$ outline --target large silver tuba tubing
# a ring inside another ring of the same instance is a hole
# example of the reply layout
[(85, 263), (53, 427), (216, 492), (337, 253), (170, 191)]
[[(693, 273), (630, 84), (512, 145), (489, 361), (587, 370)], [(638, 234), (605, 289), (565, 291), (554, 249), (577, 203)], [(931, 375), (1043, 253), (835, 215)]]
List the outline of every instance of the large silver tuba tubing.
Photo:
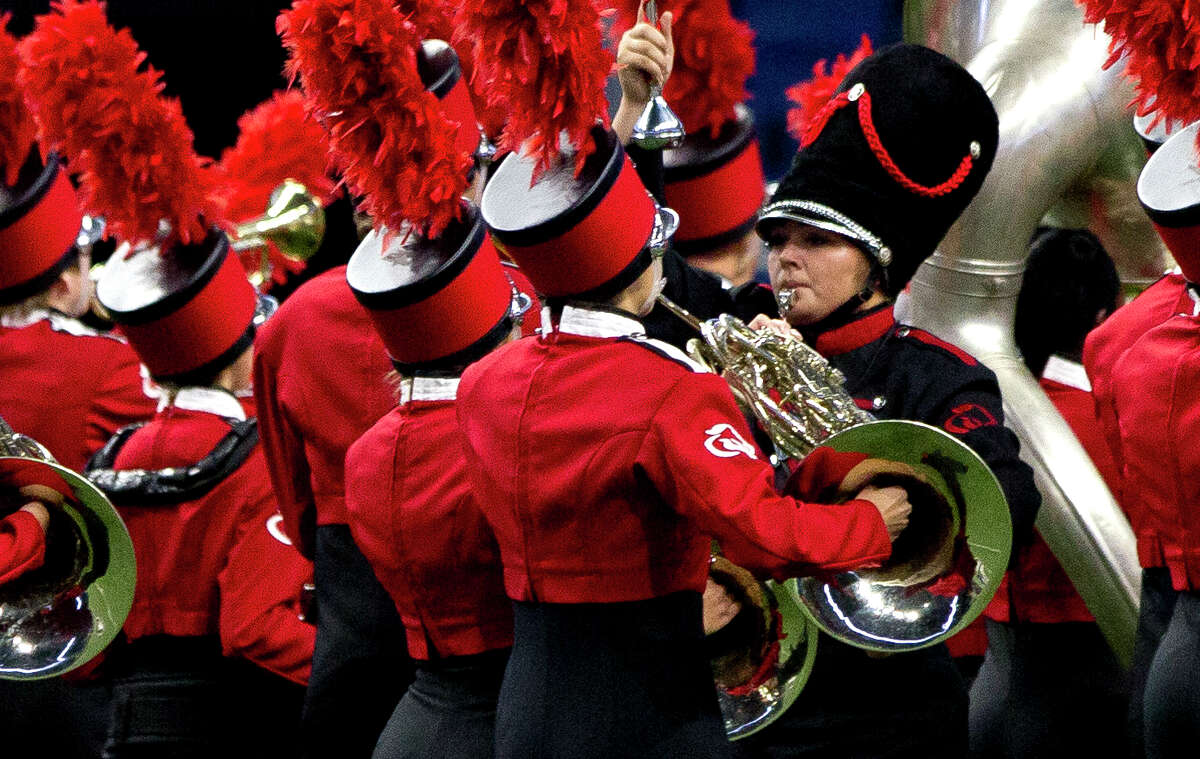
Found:
[[(1087, 185), (1126, 132), (1134, 140), (1127, 109), (1132, 90), (1117, 67), (1103, 72), (1108, 39), (1098, 28), (1083, 25), (1082, 13), (1071, 0), (1010, 0), (987, 4), (942, 0), (909, 1), (906, 5), (906, 36), (954, 56), (986, 86), (1000, 117), (1000, 148), (991, 172), (976, 198), (929, 261), (916, 273), (911, 287), (909, 321), (973, 353), (998, 375), (1009, 425), (1021, 439), (1024, 457), (1033, 467), (1044, 500), (1037, 526), (1072, 579), (1120, 659), (1130, 660), (1136, 624), (1140, 573), (1132, 530), (1081, 445), (1023, 364), (1013, 340), (1013, 317), (1030, 236), (1049, 209), (1067, 194)], [(1158, 255), (1157, 249), (1145, 251), (1147, 259)]]

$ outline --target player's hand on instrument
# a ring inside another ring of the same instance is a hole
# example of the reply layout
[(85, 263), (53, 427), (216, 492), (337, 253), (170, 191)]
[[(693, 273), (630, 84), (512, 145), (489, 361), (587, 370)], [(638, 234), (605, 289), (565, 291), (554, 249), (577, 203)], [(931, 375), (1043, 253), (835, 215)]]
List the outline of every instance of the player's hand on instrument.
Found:
[(638, 23), (623, 34), (618, 46), (616, 60), (619, 80), (622, 91), (622, 104), (639, 110), (652, 99), (651, 86), (663, 86), (669, 77), (673, 66), (674, 48), (672, 38), (672, 26), (673, 16), (671, 12), (663, 13), (659, 19), (660, 29), (647, 22), (644, 14), (644, 0), (638, 11)]
[(802, 339), (801, 335), (784, 319), (773, 319), (763, 314), (757, 314), (747, 326), (753, 330), (767, 330), (775, 333), (783, 337), (793, 337), (798, 339)]
[(868, 484), (857, 493), (856, 498), (869, 501), (878, 509), (888, 531), (890, 539), (894, 541), (907, 525), (912, 508), (905, 488), (897, 486), (877, 487)]
[(741, 604), (731, 596), (723, 586), (709, 577), (702, 597), (702, 610), (704, 633), (709, 635), (723, 628), (737, 615), (741, 608)]
[(31, 501), (22, 506), (20, 510), (27, 512), (33, 515), (44, 533), (47, 529), (49, 521), (49, 513), (47, 507), (39, 501)]

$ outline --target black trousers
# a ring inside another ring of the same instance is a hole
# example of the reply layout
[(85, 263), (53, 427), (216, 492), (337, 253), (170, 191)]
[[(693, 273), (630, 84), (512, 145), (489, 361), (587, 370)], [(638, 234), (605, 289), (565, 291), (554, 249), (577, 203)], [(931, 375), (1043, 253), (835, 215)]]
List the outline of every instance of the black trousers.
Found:
[(600, 604), (560, 604), (514, 603), (515, 642), (500, 695), (496, 731), (496, 756), (500, 759), (702, 759), (731, 757), (731, 747), (725, 736), (708, 661), (704, 653), (699, 592), (682, 592), (646, 601)]
[(100, 679), (89, 681), (68, 681), (60, 677), (34, 681), (16, 681), (0, 680), (0, 733), (3, 737), (0, 756), (23, 757), (69, 757), (73, 759), (99, 759), (104, 745), (106, 729), (110, 711), (111, 683), (105, 674)]
[(1126, 756), (1124, 719), (1128, 709), (1128, 679), (1096, 623), (1014, 624), (987, 622), (989, 644), (985, 661), (970, 691), (970, 727), (971, 755), (980, 759), (996, 759), (1079, 755), (1095, 759)]
[(314, 759), (365, 759), (371, 755), (385, 724), (413, 678), (413, 664), (407, 653), (405, 630), (393, 603), (352, 538), (348, 525), (318, 526), (314, 556), (317, 609), (317, 632), (312, 672), (305, 700), (303, 720), (304, 756)]
[(493, 756), (496, 708), (509, 652), (508, 648), (475, 655), (417, 662), (415, 680), (401, 699), (383, 731), (374, 752), (374, 759), (434, 759), (440, 757), (452, 757), (489, 759)]
[(1173, 615), (1179, 592), (1174, 590), (1168, 568), (1151, 568), (1142, 570), (1142, 587), (1140, 597), (1139, 616), (1134, 651), (1129, 674), (1129, 708), (1127, 720), (1127, 730), (1130, 758), (1141, 759), (1146, 755), (1144, 715), (1146, 682), (1156, 653)]
[(884, 759), (931, 758), (962, 759), (967, 753), (967, 695), (964, 681), (944, 645), (879, 658), (820, 635), (812, 676), (792, 706), (776, 722), (734, 744), (745, 759), (793, 757), (839, 759)]
[(112, 664), (114, 672), (112, 706), (103, 756), (107, 759), (197, 758), (202, 757), (250, 758), (268, 755), (294, 756), (299, 747), (299, 719), (303, 688), (244, 660), (223, 658), (217, 637), (176, 637), (159, 635), (133, 641)]
[(1163, 759), (1200, 756), (1200, 592), (1179, 592), (1169, 624), (1160, 642), (1149, 670), (1144, 697), (1145, 748), (1148, 759)]

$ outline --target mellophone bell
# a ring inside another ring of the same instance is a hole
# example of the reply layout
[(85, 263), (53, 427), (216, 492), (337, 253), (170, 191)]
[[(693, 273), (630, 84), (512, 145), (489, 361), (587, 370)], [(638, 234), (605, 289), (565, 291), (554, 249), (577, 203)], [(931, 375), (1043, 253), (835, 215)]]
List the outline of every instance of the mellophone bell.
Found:
[(131, 608), (135, 582), (134, 550), (127, 528), (107, 498), (86, 478), (58, 464), (50, 453), (33, 439), (14, 431), (0, 418), (0, 517), (8, 517), (33, 500), (45, 505), (50, 517), (44, 532), (44, 558), (39, 564), (0, 583), (0, 679), (29, 680), (59, 676), (88, 662), (114, 640)]

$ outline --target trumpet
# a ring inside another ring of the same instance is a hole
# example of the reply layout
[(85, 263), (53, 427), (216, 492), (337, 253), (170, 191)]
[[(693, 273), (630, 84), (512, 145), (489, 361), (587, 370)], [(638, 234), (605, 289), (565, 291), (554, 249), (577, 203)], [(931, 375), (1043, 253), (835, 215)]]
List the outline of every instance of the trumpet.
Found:
[[(755, 688), (730, 688), (717, 672), (718, 695), (730, 739), (751, 735), (779, 717), (797, 697), (808, 675), (816, 646), (814, 628), (855, 647), (889, 654), (936, 645), (965, 627), (982, 612), (1000, 584), (1011, 551), (1012, 529), (1006, 499), (996, 478), (978, 454), (949, 434), (920, 422), (876, 419), (856, 405), (844, 388), (844, 376), (801, 339), (751, 329), (731, 314), (702, 322), (660, 294), (659, 302), (700, 332), (687, 346), (693, 360), (724, 375), (740, 405), (752, 412), (775, 446), (777, 457), (801, 460), (819, 446), (887, 461), (882, 471), (868, 472), (857, 481), (842, 483), (842, 493), (847, 499), (868, 483), (904, 485), (914, 508), (908, 525), (894, 542), (891, 558), (880, 567), (766, 583), (782, 621), (781, 633), (804, 642), (779, 649), (774, 671)], [(797, 607), (803, 614), (787, 613)]]
[(63, 674), (89, 661), (107, 646), (120, 631), (132, 606), (135, 578), (134, 548), (126, 527), (108, 499), (84, 477), (58, 464), (45, 448), (27, 436), (17, 433), (0, 417), (0, 495), (19, 492), (45, 494), (37, 499), (49, 501), (51, 517), (46, 536), (46, 558), (43, 565), (0, 585), (0, 679), (25, 680), (43, 679)]
[(269, 246), (274, 245), (284, 257), (292, 261), (305, 262), (317, 252), (325, 235), (325, 215), (323, 207), (301, 183), (288, 178), (272, 191), (265, 213), (261, 216), (236, 225), (231, 246), (235, 252), (260, 251), (259, 269), (250, 275), (251, 283), (261, 290), (265, 283), (270, 283), (273, 267), (269, 258)]

